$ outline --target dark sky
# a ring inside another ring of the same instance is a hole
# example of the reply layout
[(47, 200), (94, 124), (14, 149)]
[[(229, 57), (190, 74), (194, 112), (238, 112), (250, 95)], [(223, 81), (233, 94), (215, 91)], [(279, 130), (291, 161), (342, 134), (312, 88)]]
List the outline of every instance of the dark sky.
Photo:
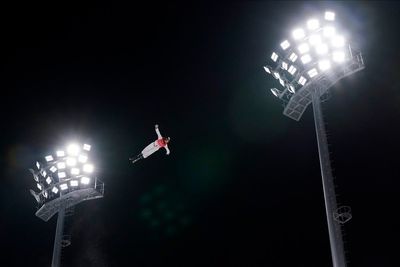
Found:
[[(328, 7), (336, 11), (337, 17), (353, 35), (351, 41), (363, 50), (366, 69), (341, 81), (332, 88), (332, 96), (323, 106), (340, 203), (352, 206), (353, 219), (344, 227), (349, 266), (398, 266), (399, 215), (400, 85), (399, 79), (400, 41), (397, 33), (400, 22), (400, 5), (394, 2), (263, 2), (138, 4), (39, 4), (35, 3), (3, 6), (1, 10), (1, 106), (2, 126), (0, 143), (0, 214), (1, 266), (50, 266), (56, 221), (55, 217), (46, 223), (35, 217), (35, 202), (28, 192), (35, 184), (28, 171), (39, 158), (70, 140), (81, 140), (92, 144), (99, 176), (106, 184), (105, 198), (78, 204), (67, 224), (67, 231), (72, 234), (72, 245), (63, 251), (61, 266), (331, 266), (330, 252), (312, 110), (308, 109), (299, 123), (282, 115), (282, 105), (268, 91), (277, 84), (262, 70), (272, 52), (295, 24), (301, 22), (314, 11), (322, 12)], [(156, 138), (154, 126), (158, 122), (162, 133), (171, 137), (170, 157), (162, 150), (132, 166), (128, 160)]]

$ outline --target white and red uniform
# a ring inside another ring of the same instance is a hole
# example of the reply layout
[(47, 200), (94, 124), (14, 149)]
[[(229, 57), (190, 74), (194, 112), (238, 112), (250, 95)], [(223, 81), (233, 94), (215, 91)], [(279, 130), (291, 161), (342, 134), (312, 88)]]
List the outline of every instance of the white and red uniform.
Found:
[(161, 135), (157, 125), (156, 124), (155, 130), (157, 134), (158, 138), (158, 139), (150, 144), (145, 148), (143, 150), (141, 153), (142, 153), (143, 158), (146, 158), (152, 154), (157, 151), (161, 148), (165, 148), (166, 150), (166, 154), (169, 155), (170, 153), (168, 146)]

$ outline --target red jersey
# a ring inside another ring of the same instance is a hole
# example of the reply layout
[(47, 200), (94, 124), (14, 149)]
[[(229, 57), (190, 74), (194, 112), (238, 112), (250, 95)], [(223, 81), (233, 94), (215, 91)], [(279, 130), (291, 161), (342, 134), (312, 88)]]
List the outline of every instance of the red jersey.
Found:
[(167, 145), (163, 138), (157, 140), (157, 144), (161, 147), (165, 147)]

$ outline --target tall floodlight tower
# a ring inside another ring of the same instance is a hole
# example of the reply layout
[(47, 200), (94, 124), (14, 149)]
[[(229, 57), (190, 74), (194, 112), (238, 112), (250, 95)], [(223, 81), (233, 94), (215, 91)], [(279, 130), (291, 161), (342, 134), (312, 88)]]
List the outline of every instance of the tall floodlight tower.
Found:
[(30, 191), (35, 198), (38, 204), (38, 208), (36, 216), (47, 222), (52, 216), (58, 213), (56, 231), (53, 250), (52, 267), (56, 267), (60, 266), (61, 248), (70, 244), (68, 236), (64, 235), (64, 220), (69, 211), (77, 204), (86, 200), (102, 198), (104, 194), (104, 183), (99, 180), (95, 175), (96, 173), (93, 165), (89, 160), (89, 154), (92, 146), (85, 144), (81, 145), (75, 144), (71, 144), (64, 148), (56, 150), (54, 154), (50, 154), (44, 157), (44, 161), (37, 161), (33, 169), (29, 169), (32, 174), (39, 192), (35, 192), (32, 188)]
[(318, 147), (323, 186), (325, 204), (333, 266), (338, 267), (346, 267), (346, 262), (343, 245), (341, 224), (347, 222), (351, 217), (350, 207), (338, 207), (330, 162), (324, 123), (321, 108), (321, 102), (325, 97), (329, 89), (340, 80), (365, 68), (361, 53), (352, 47), (344, 36), (339, 33), (335, 24), (335, 13), (327, 10), (323, 15), (310, 18), (304, 25), (293, 30), (291, 38), (281, 41), (279, 49), (271, 54), (272, 65), (264, 67), (265, 71), (270, 74), (280, 83), (280, 87), (271, 89), (272, 94), (282, 100), (284, 108), (283, 114), (295, 120), (299, 121), (308, 105), (312, 103)]

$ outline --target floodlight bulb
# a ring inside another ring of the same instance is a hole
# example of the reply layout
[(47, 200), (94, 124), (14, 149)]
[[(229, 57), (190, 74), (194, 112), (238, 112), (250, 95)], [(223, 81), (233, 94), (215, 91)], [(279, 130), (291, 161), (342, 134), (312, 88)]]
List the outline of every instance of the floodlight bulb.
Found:
[(332, 60), (335, 62), (340, 63), (344, 62), (345, 58), (345, 53), (342, 51), (336, 51), (332, 53)]
[(71, 186), (74, 187), (78, 186), (79, 182), (78, 184), (78, 180), (71, 180), (70, 183)]
[(271, 58), (275, 63), (277, 61), (278, 57), (278, 56), (274, 51), (271, 56)]
[(47, 191), (45, 191), (44, 190), (43, 195), (46, 199), (48, 196), (48, 195)]
[(46, 180), (47, 184), (50, 184), (52, 181), (53, 180), (49, 177), (48, 176)]
[(86, 185), (90, 183), (90, 178), (89, 177), (85, 177), (85, 176), (81, 178), (81, 183)]
[(56, 194), (57, 194), (59, 190), (58, 189), (57, 187), (53, 187), (52, 190), (53, 193)]
[(292, 62), (295, 62), (297, 60), (298, 56), (294, 53), (292, 53), (289, 58)]
[(303, 64), (307, 64), (307, 63), (311, 62), (312, 59), (310, 55), (308, 54), (307, 54), (303, 56), (302, 55), (301, 60)]
[(330, 11), (326, 11), (325, 14), (325, 19), (329, 21), (334, 21), (335, 19), (335, 13)]
[(36, 165), (37, 169), (40, 169), (40, 163), (38, 162), (36, 162)]
[(323, 43), (319, 44), (316, 48), (316, 53), (320, 55), (323, 55), (328, 53), (328, 46), (326, 44)]
[(299, 49), (300, 54), (303, 54), (309, 51), (309, 45), (306, 43), (304, 43), (298, 46), (298, 51)]
[(71, 174), (74, 175), (79, 175), (80, 171), (80, 169), (78, 168), (71, 168)]
[(56, 152), (57, 157), (64, 157), (65, 156), (65, 152), (61, 150), (57, 151)]
[(289, 91), (290, 92), (294, 94), (295, 93), (295, 89), (293, 85), (289, 85), (288, 89)]
[(265, 71), (269, 74), (271, 74), (271, 72), (269, 68), (265, 66), (263, 67)]
[(61, 190), (65, 190), (68, 189), (68, 185), (65, 183), (61, 184), (60, 183), (60, 188)]
[(284, 81), (280, 78), (279, 77), (279, 81), (282, 86), (285, 87), (285, 85)]
[(288, 72), (292, 75), (294, 75), (297, 70), (293, 65), (291, 65), (288, 70)]
[(299, 81), (299, 85), (300, 84), (304, 86), (307, 80), (305, 77), (301, 76), (299, 79), (298, 83)]
[(305, 37), (305, 34), (303, 29), (299, 28), (294, 30), (293, 29), (292, 35), (293, 33), (293, 37), (295, 40), (299, 40)]
[(37, 183), (37, 187), (39, 190), (43, 190), (41, 189), (43, 188), (41, 184)]
[(316, 69), (314, 68), (309, 71), (308, 72), (309, 77), (311, 78), (315, 77), (318, 73)]
[(315, 35), (311, 35), (309, 38), (309, 41), (310, 45), (314, 46), (318, 45), (322, 42), (321, 40), (321, 36), (317, 34), (313, 34)]
[(335, 35), (335, 28), (332, 26), (327, 26), (325, 27), (324, 27), (323, 31), (323, 35), (326, 37), (331, 37)]
[(280, 45), (281, 46), (283, 50), (285, 50), (290, 47), (290, 42), (289, 44), (288, 40), (283, 41)]
[(273, 74), (276, 79), (279, 79), (280, 77), (279, 73), (278, 72), (274, 72)]
[(279, 92), (276, 88), (272, 88), (271, 91), (274, 95), (274, 96), (278, 97), (279, 96)]
[(309, 21), (308, 19), (307, 26), (309, 30), (315, 30), (319, 28), (319, 21), (316, 19), (310, 19)]
[(44, 170), (42, 170), (41, 173), (43, 177), (46, 177), (47, 176), (47, 172)]
[(91, 150), (91, 145), (87, 144), (84, 144), (83, 147), (84, 150), (89, 151)]
[(53, 156), (51, 155), (47, 155), (49, 156), (45, 156), (45, 160), (48, 162), (52, 161), (53, 160)]
[(94, 166), (91, 164), (85, 164), (83, 167), (83, 171), (88, 173), (92, 173), (94, 169)]
[(53, 165), (50, 169), (51, 172), (54, 173), (57, 171), (57, 168), (54, 166)]
[(66, 177), (66, 173), (64, 172), (58, 172), (58, 177), (61, 179)]
[(66, 163), (68, 166), (75, 166), (77, 162), (75, 158), (69, 157), (71, 158), (67, 158)]
[(67, 149), (67, 153), (72, 156), (77, 156), (79, 154), (80, 150), (79, 146), (75, 144), (72, 144), (68, 146)]
[(337, 35), (338, 36), (334, 36), (332, 40), (332, 46), (337, 47), (343, 47), (345, 44), (345, 40), (343, 36)]
[(65, 169), (66, 167), (66, 166), (65, 162), (61, 162), (57, 163), (58, 170), (59, 169)]
[(81, 155), (83, 154), (79, 155), (78, 160), (80, 163), (86, 163), (88, 159), (89, 158), (85, 155)]
[(282, 69), (287, 70), (288, 68), (288, 64), (286, 62), (282, 61)]
[(331, 66), (330, 61), (328, 60), (322, 60), (320, 61), (319, 62), (319, 67), (321, 71), (323, 71), (328, 70)]

